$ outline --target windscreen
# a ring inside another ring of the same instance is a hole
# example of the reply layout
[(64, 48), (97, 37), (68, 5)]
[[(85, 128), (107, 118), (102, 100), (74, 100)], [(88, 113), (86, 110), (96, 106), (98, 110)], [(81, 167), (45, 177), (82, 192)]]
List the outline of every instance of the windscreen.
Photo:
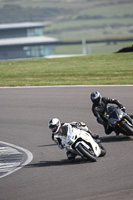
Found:
[(109, 106), (107, 109), (107, 113), (109, 116), (109, 118), (112, 118), (117, 119), (118, 118), (117, 115), (117, 108), (113, 106)]

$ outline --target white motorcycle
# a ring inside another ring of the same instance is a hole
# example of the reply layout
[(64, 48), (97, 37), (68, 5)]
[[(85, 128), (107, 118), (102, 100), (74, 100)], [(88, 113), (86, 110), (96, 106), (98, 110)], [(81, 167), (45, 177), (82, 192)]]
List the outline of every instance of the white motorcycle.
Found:
[(89, 160), (94, 162), (97, 161), (98, 157), (100, 157), (105, 156), (106, 152), (106, 150), (102, 145), (102, 144), (97, 141), (99, 140), (94, 140), (91, 135), (91, 134), (83, 130), (81, 130), (77, 128), (70, 126), (69, 125), (69, 130), (67, 136), (56, 135), (54, 136), (57, 141), (59, 137), (60, 139), (63, 147), (70, 151), (76, 155), (78, 155), (82, 157), (82, 158), (86, 158)]

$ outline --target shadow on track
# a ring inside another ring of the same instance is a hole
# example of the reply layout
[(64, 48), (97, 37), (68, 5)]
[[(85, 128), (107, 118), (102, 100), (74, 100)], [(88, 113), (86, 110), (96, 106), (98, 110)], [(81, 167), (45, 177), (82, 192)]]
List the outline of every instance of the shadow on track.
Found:
[(53, 146), (57, 146), (57, 144), (49, 144), (45, 145), (41, 145), (37, 147), (48, 147)]
[(130, 141), (133, 140), (133, 138), (132, 138), (128, 136), (120, 135), (122, 136), (112, 136), (100, 137), (101, 142), (103, 143), (116, 142)]
[(87, 163), (91, 164), (93, 162), (80, 158), (78, 158), (72, 161), (70, 161), (66, 159), (67, 160), (55, 161), (41, 161), (38, 163), (28, 164), (30, 165), (25, 166), (25, 168), (29, 168), (40, 167), (46, 167), (55, 166), (70, 165), (83, 164)]
[[(70, 161), (66, 159), (58, 161), (41, 161), (38, 163), (28, 164), (30, 165), (25, 166), (25, 168), (29, 168), (42, 167), (59, 166), (67, 165), (71, 165), (84, 164), (88, 163), (90, 164), (94, 162), (92, 162), (82, 158), (77, 158), (74, 160)], [(122, 136), (110, 136), (100, 137), (101, 142), (104, 143), (118, 142), (131, 141), (133, 140), (133, 138), (132, 138), (128, 136), (120, 135)], [(54, 146), (57, 144), (50, 144), (46, 145), (41, 145), (38, 147), (45, 147)]]

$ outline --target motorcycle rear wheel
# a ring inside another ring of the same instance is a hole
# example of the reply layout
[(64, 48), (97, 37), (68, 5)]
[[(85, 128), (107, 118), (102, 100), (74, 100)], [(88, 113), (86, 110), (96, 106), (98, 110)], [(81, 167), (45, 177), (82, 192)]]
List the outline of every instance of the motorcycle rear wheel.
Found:
[(79, 153), (80, 151), (82, 155), (89, 160), (93, 161), (94, 162), (98, 161), (97, 160), (97, 157), (93, 151), (94, 150), (89, 150), (85, 148), (82, 144), (78, 144), (78, 146), (76, 148)]
[(124, 129), (125, 131), (126, 129), (127, 134), (125, 134), (129, 136), (133, 135), (133, 127), (130, 127), (127, 123), (126, 121), (122, 121), (121, 124), (121, 125)]

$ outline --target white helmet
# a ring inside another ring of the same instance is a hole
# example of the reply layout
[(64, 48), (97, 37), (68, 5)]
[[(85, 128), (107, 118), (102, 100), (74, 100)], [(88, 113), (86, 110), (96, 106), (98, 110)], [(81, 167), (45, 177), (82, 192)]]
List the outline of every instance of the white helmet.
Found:
[(93, 91), (90, 96), (91, 99), (93, 103), (97, 103), (96, 104), (100, 102), (101, 96), (101, 94), (97, 91)]
[(48, 124), (49, 128), (51, 129), (53, 133), (57, 133), (59, 130), (59, 129), (61, 126), (60, 120), (56, 118), (54, 118), (50, 120)]

